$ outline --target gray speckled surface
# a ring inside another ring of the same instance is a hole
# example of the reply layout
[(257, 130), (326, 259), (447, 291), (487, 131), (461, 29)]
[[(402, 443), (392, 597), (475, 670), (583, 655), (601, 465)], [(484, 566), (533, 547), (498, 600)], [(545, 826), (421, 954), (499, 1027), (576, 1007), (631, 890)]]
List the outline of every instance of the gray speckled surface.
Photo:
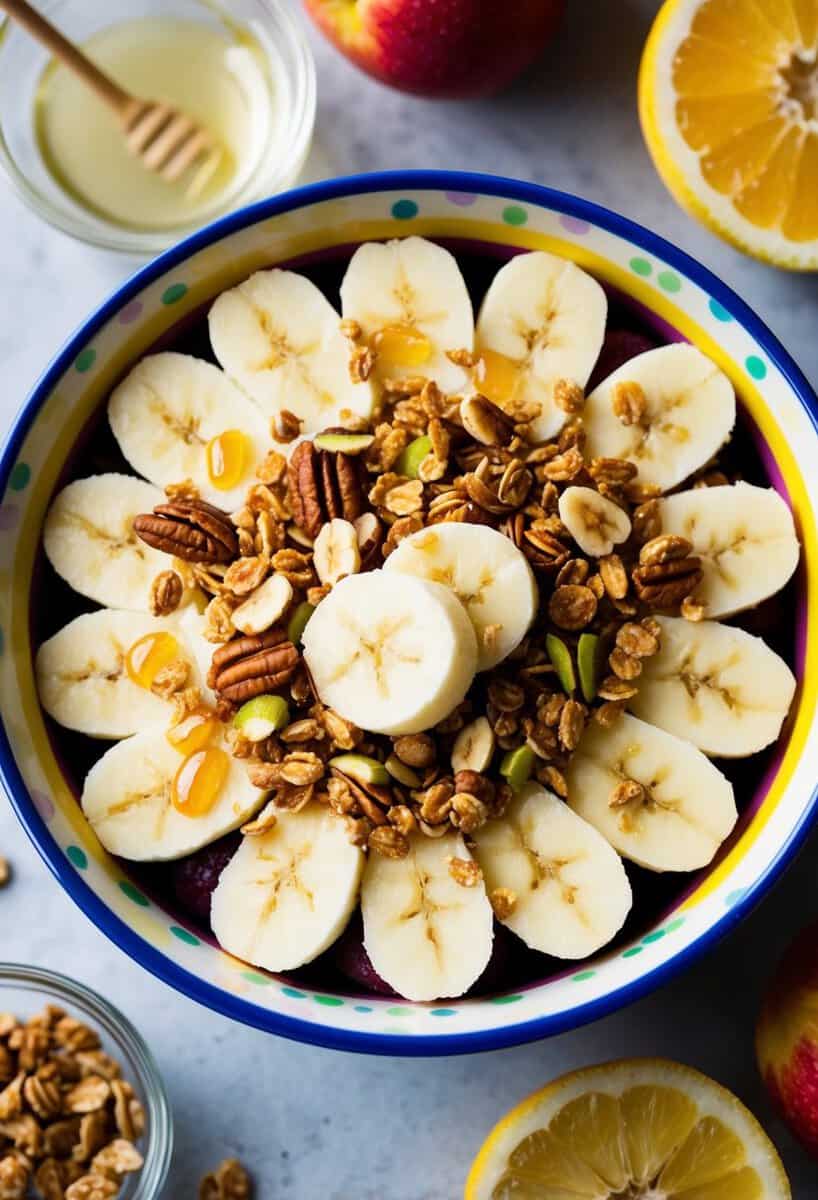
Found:
[[(731, 1087), (756, 1111), (781, 1148), (798, 1200), (818, 1195), (815, 1169), (771, 1114), (753, 1064), (752, 1027), (761, 988), (789, 932), (818, 911), (815, 837), (776, 890), (741, 928), (684, 976), (647, 999), (594, 1025), (537, 1045), (461, 1059), (422, 1061), (367, 1059), (291, 1044), (228, 1023), (152, 979), (109, 943), (62, 894), (22, 834), (9, 808), (0, 804), (0, 850), (14, 863), (14, 884), (0, 895), (0, 955), (64, 970), (108, 994), (143, 1030), (165, 1073), (175, 1113), (177, 1148), (167, 1200), (192, 1200), (202, 1170), (225, 1154), (238, 1154), (254, 1167), (262, 1200), (451, 1200), (459, 1193), (469, 1161), (493, 1121), (524, 1094), (565, 1069), (623, 1055), (667, 1055), (700, 1067)], [(430, 104), (391, 93), (366, 80), (315, 38), (320, 83), (319, 138), (337, 172), (399, 167), (456, 167), (491, 170), (560, 186), (629, 214), (700, 258), (749, 300), (779, 335), (814, 383), (818, 382), (817, 279), (790, 276), (749, 261), (702, 230), (675, 207), (652, 169), (639, 134), (635, 102), (636, 65), (655, 3), (650, 0), (587, 0), (574, 4), (561, 38), (528, 77), (499, 99), (472, 104)], [(68, 333), (130, 269), (125, 259), (81, 247), (40, 224), (3, 187), (0, 191), (0, 412), (7, 423), (47, 359)]]

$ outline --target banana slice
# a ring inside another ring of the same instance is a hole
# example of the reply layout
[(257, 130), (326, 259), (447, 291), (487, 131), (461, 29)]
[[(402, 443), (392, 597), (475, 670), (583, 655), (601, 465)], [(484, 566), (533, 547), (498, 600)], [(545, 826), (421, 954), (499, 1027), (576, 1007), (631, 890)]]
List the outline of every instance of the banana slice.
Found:
[(220, 364), (258, 405), (268, 421), (276, 418), (285, 409), (302, 420), (301, 432), (308, 435), (342, 423), (343, 412), (369, 417), (375, 396), (369, 381), (353, 383), (349, 373), (349, 345), (340, 331), (340, 316), (313, 282), (296, 273), (277, 269), (257, 273), (236, 287), (222, 293), (213, 304), (208, 318), (212, 347)]
[[(637, 466), (639, 483), (658, 486), (663, 492), (674, 487), (709, 460), (731, 434), (736, 418), (735, 394), (728, 378), (711, 360), (690, 344), (672, 344), (648, 351), (633, 358), (600, 383), (587, 399), (583, 415), (587, 435), (586, 456), (626, 459)], [(620, 384), (638, 384), (642, 416), (626, 425), (617, 414), (613, 405)]]
[(793, 698), (796, 682), (787, 664), (758, 637), (734, 627), (711, 621), (692, 623), (681, 618), (657, 617), (661, 630), (661, 646), (657, 655), (644, 660), (638, 693), (628, 705), (636, 715), (701, 748), (707, 755), (738, 757), (755, 753), (776, 740)]
[(77, 592), (107, 607), (146, 612), (150, 611), (150, 591), (153, 578), (168, 567), (168, 556), (142, 543), (132, 529), (134, 517), (162, 503), (166, 497), (158, 488), (131, 476), (111, 473), (78, 480), (66, 486), (54, 499), (45, 520), (43, 534), (45, 552), (55, 570)]
[(267, 794), (250, 784), (243, 763), (223, 750), (227, 773), (211, 807), (201, 815), (186, 815), (175, 806), (173, 800), (173, 782), (185, 759), (168, 741), (163, 731), (139, 733), (116, 743), (95, 763), (86, 777), (81, 800), (83, 810), (103, 846), (111, 853), (131, 861), (162, 861), (175, 859), (191, 853), (243, 824), (260, 808)]
[(493, 937), (493, 915), (482, 880), (470, 888), (456, 882), (449, 869), (449, 859), (471, 860), (461, 836), (449, 833), (436, 840), (419, 834), (412, 837), (409, 856), (395, 860), (373, 853), (369, 855), (363, 877), (361, 903), (364, 926), (364, 945), (377, 973), (402, 996), (412, 1001), (429, 1001), (463, 995), (479, 977), (491, 957)]
[(39, 647), (35, 665), (38, 690), (43, 708), (61, 725), (92, 737), (118, 739), (138, 732), (167, 728), (172, 708), (171, 703), (131, 680), (126, 668), (126, 656), (132, 645), (151, 634), (166, 633), (177, 639), (179, 656), (188, 660), (191, 670), (190, 685), (204, 687), (195, 659), (182, 636), (178, 621), (172, 618), (157, 618), (148, 614), (102, 609), (77, 617)]
[(377, 353), (375, 372), (378, 377), (424, 376), (435, 380), (442, 390), (450, 392), (464, 387), (466, 374), (446, 357), (445, 351), (473, 347), (474, 321), (470, 297), (454, 255), (434, 243), (416, 236), (384, 243), (371, 242), (360, 246), (352, 257), (341, 285), (343, 317), (357, 321), (367, 342)]
[(603, 557), (611, 554), (615, 546), (627, 540), (631, 531), (631, 521), (621, 507), (592, 488), (581, 486), (570, 486), (561, 495), (558, 502), (560, 518), (571, 536), (585, 554), (594, 557)]
[[(691, 871), (708, 864), (735, 824), (737, 814), (731, 783), (695, 746), (625, 713), (611, 729), (590, 725), (567, 769), (570, 807), (591, 824), (626, 858), (654, 871)], [(625, 786), (629, 784), (630, 799), (625, 799)]]
[(415, 577), (381, 570), (350, 576), (340, 581), (318, 606), (302, 634), (304, 657), (321, 700), (348, 720), (373, 732), (401, 734), (426, 730), (444, 718), (460, 703), (473, 679), (477, 664), (477, 641), (465, 609), (447, 587)]
[(489, 823), (474, 835), (476, 858), (480, 864), (489, 894), (496, 888), (510, 889), (516, 898), (511, 915), (501, 920), (531, 948), (562, 959), (584, 958), (609, 942), (622, 926), (633, 902), (630, 885), (620, 856), (597, 831), (549, 791), (530, 783), (514, 798), (501, 819)]
[(538, 592), (533, 573), (526, 558), (510, 539), (497, 531), (483, 526), (450, 522), (422, 530), (404, 539), (386, 560), (385, 569), (424, 578), (448, 587), (464, 605), (477, 635), (479, 671), (487, 670), (508, 656), (521, 642), (533, 621), (538, 609)]
[(136, 471), (160, 487), (190, 478), (204, 499), (229, 511), (240, 507), (259, 463), (264, 457), (271, 442), (269, 423), (224, 372), (211, 364), (183, 354), (167, 352), (144, 357), (113, 392), (108, 405), (109, 423), (124, 455)]
[(731, 615), (752, 607), (784, 587), (796, 569), (800, 552), (792, 515), (787, 504), (775, 490), (740, 482), (735, 484), (690, 490), (662, 499), (660, 505), (662, 533), (682, 535), (691, 541), (694, 553), (702, 559), (703, 578), (694, 597), (706, 606), (707, 617)]
[(291, 970), (313, 960), (339, 937), (356, 905), (364, 859), (363, 852), (349, 842), (342, 820), (325, 807), (314, 803), (296, 814), (282, 812), (270, 832), (246, 838), (222, 874), (212, 899), (211, 924), (215, 935), (224, 950), (247, 962), (271, 971)]
[(478, 360), (474, 386), (503, 408), (510, 402), (540, 404), (540, 415), (532, 423), (535, 438), (543, 442), (555, 434), (563, 424), (567, 414), (553, 402), (556, 381), (563, 379), (585, 387), (603, 343), (608, 303), (603, 289), (593, 278), (570, 261), (538, 250), (516, 256), (498, 271), (483, 300), (476, 327), (475, 346)]

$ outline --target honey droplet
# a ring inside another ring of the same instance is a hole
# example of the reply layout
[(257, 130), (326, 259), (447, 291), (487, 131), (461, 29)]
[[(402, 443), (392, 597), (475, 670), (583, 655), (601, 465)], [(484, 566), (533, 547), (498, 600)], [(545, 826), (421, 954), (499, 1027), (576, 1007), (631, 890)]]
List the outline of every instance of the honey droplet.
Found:
[(174, 659), (179, 658), (181, 651), (177, 639), (169, 633), (163, 631), (146, 635), (136, 641), (127, 652), (125, 658), (125, 669), (132, 682), (141, 687), (149, 690), (159, 672)]
[(497, 351), (485, 349), (481, 353), (474, 367), (473, 379), (476, 389), (489, 400), (499, 406), (511, 400), (519, 380), (519, 364), (505, 355)]
[(203, 708), (192, 713), (166, 732), (167, 741), (181, 754), (189, 755), (206, 747), (211, 740), (215, 737), (220, 727), (220, 722), (214, 713), (209, 710)]
[(211, 747), (206, 749), (201, 749), (187, 756), (181, 764), (173, 781), (172, 798), (174, 806), (182, 815), (193, 818), (207, 815), (217, 801), (228, 774), (230, 763), (229, 755), (221, 748)]
[(377, 353), (379, 365), (387, 370), (391, 368), (417, 368), (428, 362), (433, 352), (432, 342), (420, 331), (407, 324), (396, 323), (385, 326), (375, 334), (372, 340), (373, 348)]
[(226, 491), (234, 488), (240, 483), (246, 471), (250, 455), (247, 438), (241, 430), (229, 429), (214, 437), (207, 443), (206, 454), (208, 477), (215, 488)]

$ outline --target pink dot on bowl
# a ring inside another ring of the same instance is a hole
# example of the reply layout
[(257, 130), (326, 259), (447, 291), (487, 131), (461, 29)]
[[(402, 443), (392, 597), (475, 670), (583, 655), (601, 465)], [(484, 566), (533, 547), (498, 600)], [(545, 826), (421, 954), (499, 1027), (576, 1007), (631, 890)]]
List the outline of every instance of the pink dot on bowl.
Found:
[(142, 313), (143, 309), (143, 305), (141, 301), (137, 300), (133, 300), (120, 311), (118, 318), (120, 324), (126, 325), (137, 320)]
[(8, 531), (14, 528), (18, 522), (20, 513), (17, 506), (10, 504), (0, 505), (0, 531)]
[(468, 207), (475, 203), (477, 198), (476, 194), (450, 191), (445, 193), (446, 199), (451, 203), (460, 207)]
[(583, 236), (589, 232), (591, 226), (588, 222), (569, 215), (561, 215), (560, 222), (564, 229), (578, 236)]
[(50, 822), (54, 815), (55, 807), (52, 800), (48, 794), (37, 789), (31, 789), (30, 793), (32, 802), (38, 814), (45, 823)]

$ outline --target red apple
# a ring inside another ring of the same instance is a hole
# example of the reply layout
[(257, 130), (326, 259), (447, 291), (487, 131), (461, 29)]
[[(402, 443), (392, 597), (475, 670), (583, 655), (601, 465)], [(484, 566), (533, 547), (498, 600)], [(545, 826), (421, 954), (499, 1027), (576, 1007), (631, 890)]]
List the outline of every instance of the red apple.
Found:
[(770, 983), (762, 1008), (756, 1032), (756, 1049), (760, 1069), (774, 1104), (794, 1133), (812, 1156), (818, 1159), (818, 921), (802, 931), (789, 946)]
[(511, 4), (496, 0), (304, 0), (305, 6), (321, 30), (356, 65), (375, 78), (398, 89), (429, 97), (457, 98), (487, 95), (504, 87), (533, 62), (555, 33), (564, 7), (564, 0), (513, 0)]

